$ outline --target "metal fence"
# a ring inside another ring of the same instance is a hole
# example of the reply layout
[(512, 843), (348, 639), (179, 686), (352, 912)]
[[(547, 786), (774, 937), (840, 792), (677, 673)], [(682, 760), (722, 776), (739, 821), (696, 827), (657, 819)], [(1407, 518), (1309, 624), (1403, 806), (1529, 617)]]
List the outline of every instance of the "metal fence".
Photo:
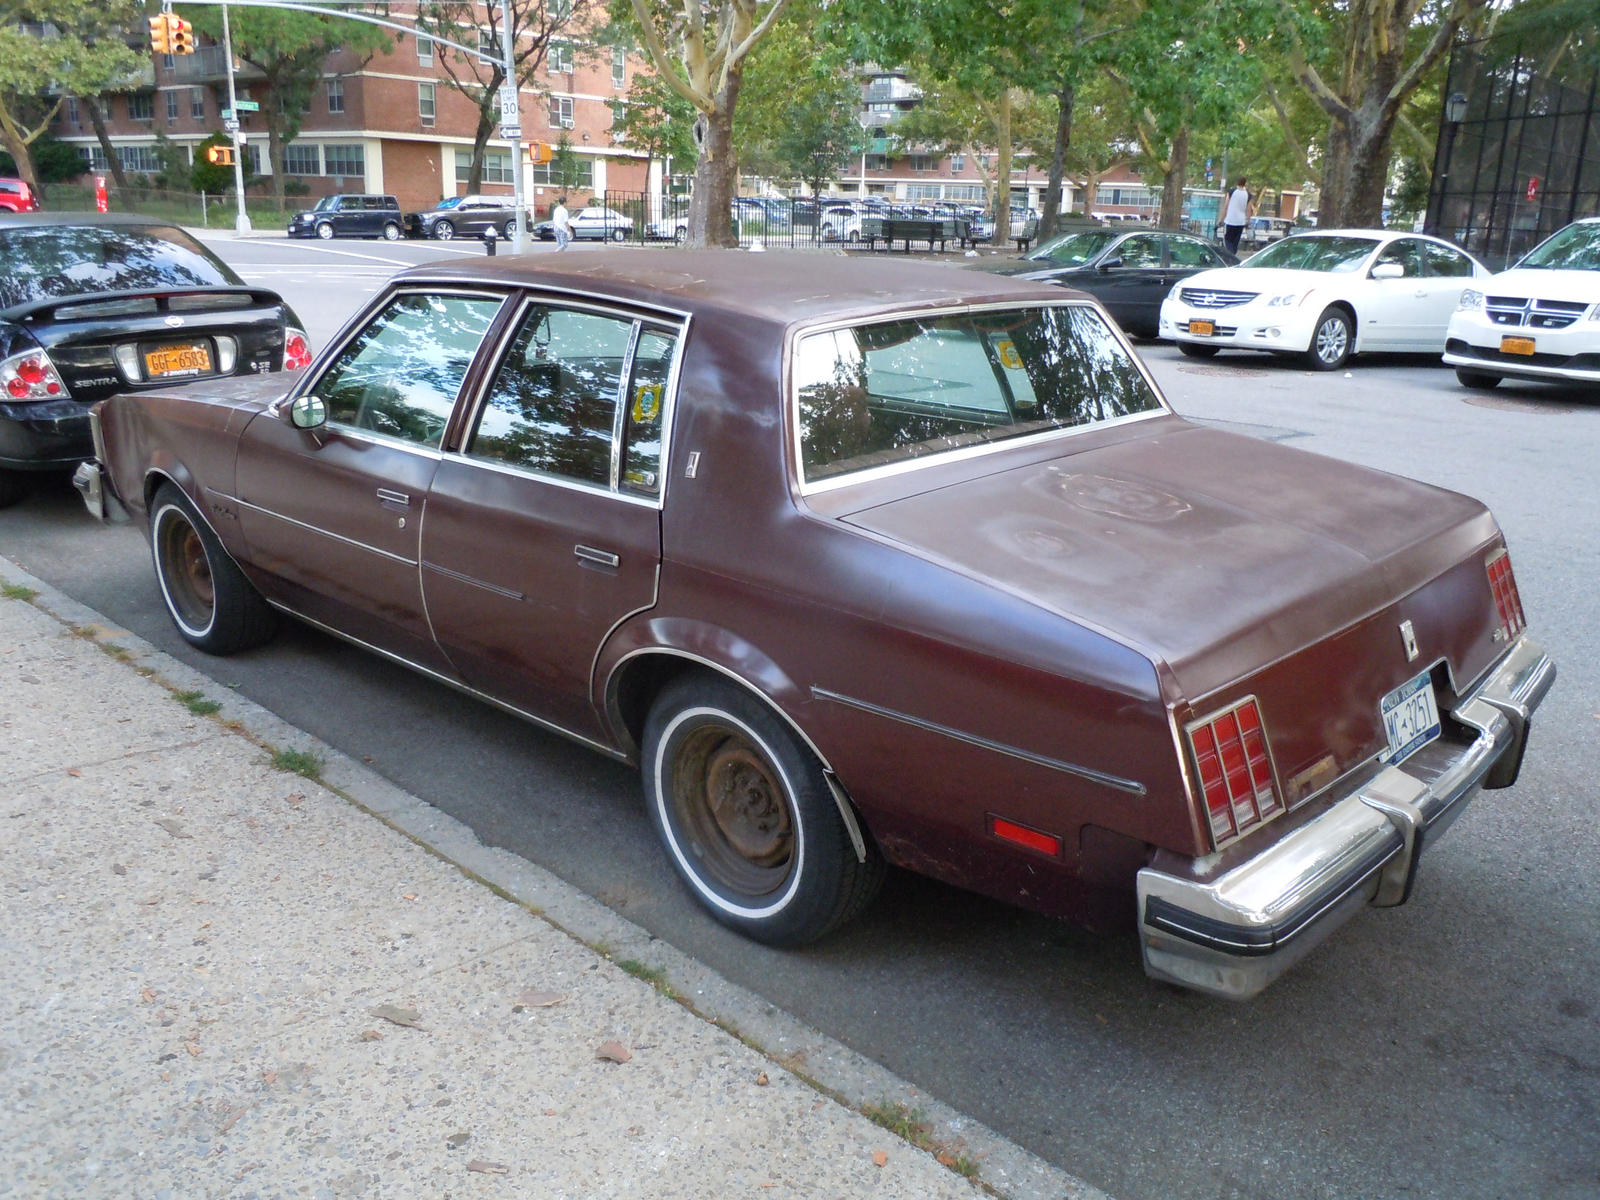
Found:
[(1600, 214), (1600, 71), (1565, 56), (1547, 63), (1504, 38), (1458, 45), (1452, 53), (1425, 229), (1456, 242), (1498, 270), (1577, 217)]

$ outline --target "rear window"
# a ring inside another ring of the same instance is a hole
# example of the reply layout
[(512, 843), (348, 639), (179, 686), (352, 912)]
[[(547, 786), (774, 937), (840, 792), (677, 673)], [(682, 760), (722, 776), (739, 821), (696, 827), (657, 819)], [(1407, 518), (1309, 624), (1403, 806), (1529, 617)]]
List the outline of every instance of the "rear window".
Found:
[(160, 290), (185, 287), (239, 286), (242, 282), (189, 235), (175, 228), (134, 228), (84, 225), (0, 228), (0, 261), (6, 265), (0, 276), (0, 309), (43, 300), (109, 292)]
[(887, 321), (804, 335), (797, 341), (794, 365), (803, 478), (812, 482), (958, 449), (1097, 424), (1162, 410), (1161, 402), (1129, 353), (1093, 307), (1062, 304)]

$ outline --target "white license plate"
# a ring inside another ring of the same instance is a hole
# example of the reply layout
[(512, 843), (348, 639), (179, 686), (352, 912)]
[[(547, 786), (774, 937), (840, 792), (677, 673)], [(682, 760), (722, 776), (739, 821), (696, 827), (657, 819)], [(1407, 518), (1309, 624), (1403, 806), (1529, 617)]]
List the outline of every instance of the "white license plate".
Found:
[(1379, 705), (1386, 732), (1389, 748), (1383, 759), (1395, 765), (1436, 738), (1441, 734), (1441, 722), (1429, 672), (1424, 672), (1384, 697)]

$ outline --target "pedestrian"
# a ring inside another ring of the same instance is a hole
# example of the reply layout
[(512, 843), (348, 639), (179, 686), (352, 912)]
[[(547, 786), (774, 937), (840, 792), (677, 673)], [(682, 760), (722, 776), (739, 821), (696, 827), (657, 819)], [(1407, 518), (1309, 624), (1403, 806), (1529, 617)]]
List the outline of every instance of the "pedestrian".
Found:
[(566, 250), (571, 240), (571, 233), (569, 213), (566, 207), (566, 198), (563, 194), (557, 198), (556, 205), (552, 213), (552, 225), (558, 250)]
[(1246, 177), (1240, 176), (1235, 187), (1226, 197), (1223, 217), (1224, 243), (1229, 254), (1237, 254), (1242, 235), (1255, 207), (1248, 189)]

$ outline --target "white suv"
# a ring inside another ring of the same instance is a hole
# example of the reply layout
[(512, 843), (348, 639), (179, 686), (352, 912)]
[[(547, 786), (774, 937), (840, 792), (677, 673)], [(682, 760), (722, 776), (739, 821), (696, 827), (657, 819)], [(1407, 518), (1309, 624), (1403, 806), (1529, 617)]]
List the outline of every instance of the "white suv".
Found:
[(1459, 383), (1472, 388), (1493, 388), (1503, 377), (1600, 385), (1600, 217), (1582, 219), (1560, 230), (1524, 256), (1514, 267), (1465, 290), (1449, 325), (1443, 361), (1455, 368)]

